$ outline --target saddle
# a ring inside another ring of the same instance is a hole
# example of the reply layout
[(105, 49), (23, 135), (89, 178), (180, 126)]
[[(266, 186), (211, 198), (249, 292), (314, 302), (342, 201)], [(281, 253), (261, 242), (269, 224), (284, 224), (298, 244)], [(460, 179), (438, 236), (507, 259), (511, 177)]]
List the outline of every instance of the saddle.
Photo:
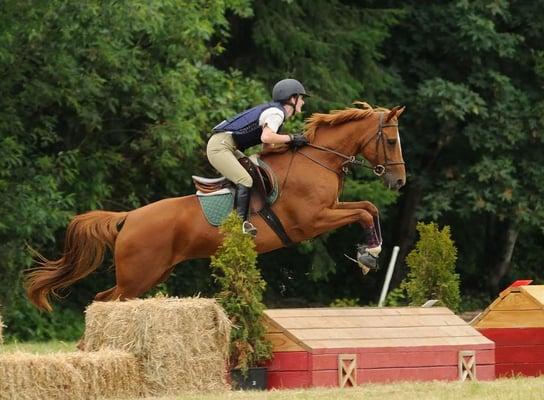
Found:
[[(275, 174), (267, 164), (256, 156), (247, 157), (241, 152), (236, 153), (239, 163), (248, 171), (253, 180), (253, 186), (251, 190), (250, 211), (255, 214), (259, 214), (277, 235), (285, 246), (289, 246), (293, 244), (292, 240), (288, 236), (281, 222), (274, 212), (270, 208), (279, 195), (279, 188)], [(235, 195), (235, 185), (224, 177), (216, 178), (208, 178), (196, 176), (192, 176), (193, 181), (197, 190), (197, 196), (201, 199), (205, 197), (214, 197), (218, 195), (229, 194)]]
[[(271, 205), (277, 196), (278, 187), (275, 175), (269, 166), (256, 156), (247, 157), (240, 152), (241, 156), (237, 159), (240, 163), (253, 179), (253, 185), (251, 192), (250, 210), (254, 213), (258, 213), (267, 205)], [(214, 195), (224, 193), (228, 190), (234, 192), (235, 188), (234, 184), (224, 177), (214, 178), (207, 178), (193, 175), (192, 179), (199, 196)]]

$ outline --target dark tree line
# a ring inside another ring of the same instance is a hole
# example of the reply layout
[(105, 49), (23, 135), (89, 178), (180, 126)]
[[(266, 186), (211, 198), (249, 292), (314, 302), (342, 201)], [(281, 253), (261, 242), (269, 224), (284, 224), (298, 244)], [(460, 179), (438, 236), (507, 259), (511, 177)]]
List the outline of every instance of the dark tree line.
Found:
[[(302, 80), (313, 95), (306, 108), (306, 114), (349, 106), (354, 99), (388, 107), (401, 104), (408, 107), (401, 120), (401, 134), (409, 181), (399, 194), (387, 191), (374, 176), (358, 169), (352, 172), (342, 195), (345, 200), (369, 199), (381, 208), (385, 239), (384, 266), (393, 244), (402, 246), (393, 285), (398, 285), (405, 275), (404, 259), (416, 240), (416, 222), (431, 221), (449, 225), (459, 251), (458, 266), (466, 308), (475, 304), (473, 299), (490, 297), (516, 277), (539, 280), (544, 238), (543, 141), (544, 3), (520, 1), (447, 1), (233, 0), (198, 2), (186, 0), (83, 2), (60, 0), (41, 2), (5, 0), (0, 5), (0, 219), (0, 303), (9, 334), (25, 338), (73, 337), (80, 327), (81, 309), (113, 279), (107, 267), (75, 287), (53, 315), (38, 314), (25, 300), (21, 283), (22, 271), (32, 264), (28, 244), (51, 258), (60, 255), (65, 224), (73, 214), (96, 208), (128, 210), (162, 198), (192, 193), (190, 174), (213, 174), (205, 159), (205, 144), (210, 128), (224, 117), (268, 98), (270, 86), (287, 75)], [(260, 265), (268, 284), (267, 305), (328, 304), (336, 298), (357, 298), (360, 304), (375, 303), (383, 278), (383, 272), (365, 277), (342, 254), (351, 254), (362, 236), (359, 228), (353, 225), (295, 247), (260, 257)], [(208, 267), (209, 259), (182, 265), (162, 289), (177, 295), (212, 295), (217, 291)], [(289, 128), (301, 129), (301, 119)]]

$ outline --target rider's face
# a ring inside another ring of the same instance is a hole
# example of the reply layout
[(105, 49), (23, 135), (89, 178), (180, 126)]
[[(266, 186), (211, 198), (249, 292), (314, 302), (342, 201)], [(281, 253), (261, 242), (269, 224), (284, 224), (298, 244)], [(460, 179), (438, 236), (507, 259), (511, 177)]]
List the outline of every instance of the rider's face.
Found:
[(296, 106), (295, 113), (299, 113), (302, 112), (302, 108), (305, 103), (304, 98), (304, 96), (300, 95), (298, 97), (298, 101), (296, 101)]

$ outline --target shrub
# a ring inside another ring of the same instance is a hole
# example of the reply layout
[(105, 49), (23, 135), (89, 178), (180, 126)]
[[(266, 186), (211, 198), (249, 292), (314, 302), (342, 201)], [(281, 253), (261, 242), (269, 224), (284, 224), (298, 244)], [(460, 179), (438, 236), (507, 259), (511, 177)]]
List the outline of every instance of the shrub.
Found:
[(265, 330), (262, 320), (264, 306), (262, 302), (262, 297), (266, 284), (256, 266), (257, 254), (253, 240), (249, 235), (243, 234), (241, 226), (242, 222), (239, 216), (234, 212), (221, 224), (220, 231), (224, 236), (224, 241), (212, 259), (211, 265), (214, 277), (221, 287), (218, 300), (225, 310), (233, 325), (231, 333), (230, 356), (230, 364), (232, 368), (239, 368), (243, 374), (247, 374), (247, 369), (271, 358), (272, 354), (272, 344), (264, 338)]
[(455, 264), (457, 257), (457, 250), (450, 236), (450, 228), (446, 225), (441, 231), (435, 223), (418, 223), (417, 227), (420, 237), (415, 249), (410, 252), (406, 259), (409, 270), (407, 280), (401, 285), (406, 291), (411, 305), (422, 305), (426, 300), (433, 299), (439, 300), (444, 305), (454, 310), (458, 309), (460, 301), (459, 282), (459, 275), (455, 273)]

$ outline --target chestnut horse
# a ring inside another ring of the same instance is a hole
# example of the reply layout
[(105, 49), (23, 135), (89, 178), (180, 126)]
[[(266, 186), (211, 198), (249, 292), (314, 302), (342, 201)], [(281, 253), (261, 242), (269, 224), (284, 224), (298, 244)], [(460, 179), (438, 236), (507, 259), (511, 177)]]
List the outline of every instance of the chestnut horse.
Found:
[[(40, 256), (40, 266), (29, 271), (26, 277), (27, 294), (32, 303), (41, 309), (51, 311), (49, 296), (85, 277), (100, 266), (107, 246), (114, 254), (116, 286), (97, 294), (95, 300), (101, 301), (135, 298), (167, 279), (175, 265), (185, 260), (211, 257), (223, 241), (218, 229), (210, 225), (205, 218), (195, 194), (182, 197), (164, 199), (128, 212), (91, 211), (74, 217), (67, 227), (63, 257), (53, 262)], [(357, 163), (355, 156), (361, 154), (390, 189), (398, 189), (405, 184), (405, 170), (398, 129), (398, 118), (404, 108), (396, 107), (390, 110), (383, 108), (372, 109), (367, 103), (357, 103), (363, 107), (333, 111), (329, 114), (315, 114), (307, 120), (305, 133), (311, 144), (298, 150), (263, 155), (263, 160), (275, 171), (282, 192), (272, 208), (282, 222), (287, 233), (293, 242), (299, 242), (356, 221), (363, 227), (369, 247), (379, 248), (379, 232), (376, 228), (378, 209), (368, 201), (338, 202), (343, 178), (343, 169), (351, 163)], [(283, 247), (283, 243), (259, 215), (253, 215), (250, 220), (259, 230), (255, 239), (257, 252), (262, 253)]]

